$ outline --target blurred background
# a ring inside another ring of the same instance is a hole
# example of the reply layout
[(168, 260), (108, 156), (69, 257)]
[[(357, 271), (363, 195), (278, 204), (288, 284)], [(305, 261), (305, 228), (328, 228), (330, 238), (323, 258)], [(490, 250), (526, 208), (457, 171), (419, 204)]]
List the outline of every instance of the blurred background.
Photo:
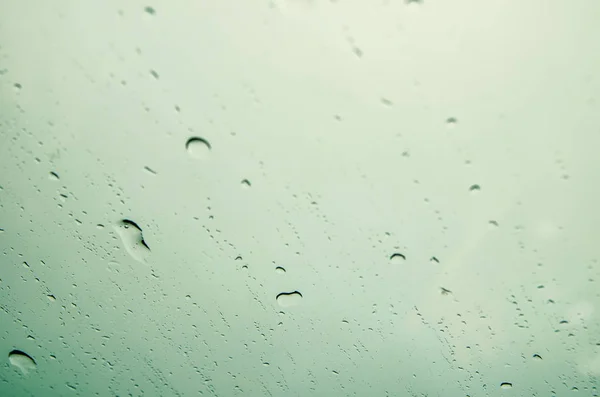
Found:
[(598, 396), (600, 379), (600, 269), (598, 249), (600, 234), (600, 3), (596, 1), (416, 0), (232, 0), (74, 1), (0, 0), (0, 396), (562, 396)]

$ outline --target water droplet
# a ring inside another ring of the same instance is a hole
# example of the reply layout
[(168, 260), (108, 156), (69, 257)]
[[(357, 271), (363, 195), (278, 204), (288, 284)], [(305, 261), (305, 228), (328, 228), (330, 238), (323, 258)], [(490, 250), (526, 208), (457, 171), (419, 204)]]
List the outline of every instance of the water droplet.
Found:
[(10, 364), (16, 367), (26, 376), (30, 371), (35, 370), (37, 366), (35, 360), (25, 352), (18, 350), (12, 350), (8, 356)]
[(284, 292), (277, 295), (276, 298), (277, 303), (282, 307), (289, 307), (298, 305), (301, 301), (303, 297), (299, 291), (294, 291), (292, 292)]
[(481, 189), (480, 185), (476, 184), (474, 184), (469, 187), (469, 191), (474, 192), (480, 191)]
[(513, 384), (508, 382), (503, 382), (500, 384), (500, 388), (503, 389), (511, 389), (513, 386)]
[(286, 270), (282, 267), (279, 266), (275, 268), (276, 273), (279, 274), (285, 274), (286, 272)]
[(393, 105), (393, 102), (390, 100), (386, 98), (381, 97), (383, 98), (380, 99), (381, 103), (385, 106), (389, 106), (388, 107)]
[(145, 166), (144, 165), (144, 170), (153, 175), (156, 175), (157, 173), (157, 172), (150, 168), (151, 167)]
[(499, 225), (499, 223), (498, 222), (494, 220), (490, 220), (489, 223), (491, 225), (495, 227), (498, 227)]
[(130, 256), (141, 263), (146, 263), (146, 259), (150, 253), (150, 249), (146, 242), (144, 241), (141, 228), (134, 222), (128, 219), (124, 219), (116, 224), (114, 228), (117, 233), (121, 238), (122, 242)]
[(452, 294), (452, 291), (443, 287), (440, 287), (441, 293), (443, 295), (448, 295)]
[(542, 357), (538, 354), (534, 354), (533, 357), (533, 359), (537, 361), (541, 361), (542, 359)]
[(209, 142), (202, 138), (198, 137), (190, 137), (186, 143), (186, 149), (191, 157), (199, 159), (206, 158), (211, 149)]
[(151, 75), (156, 79), (159, 79), (159, 74), (154, 70), (150, 70)]
[(446, 119), (446, 125), (451, 128), (455, 127), (457, 123), (457, 119), (453, 117), (450, 117)]
[(14, 86), (15, 91), (19, 92), (22, 88), (22, 85), (19, 83), (15, 83)]
[(151, 15), (155, 15), (156, 13), (155, 9), (154, 8), (150, 6), (146, 6), (144, 9), (145, 12)]
[(51, 294), (47, 295), (48, 300), (51, 302), (55, 302), (56, 300), (55, 296)]
[(390, 262), (398, 264), (404, 262), (406, 259), (405, 255), (404, 255), (400, 253), (395, 253), (390, 256)]
[(50, 172), (49, 177), (50, 180), (54, 180), (55, 181), (60, 179), (57, 173), (53, 172)]
[(430, 258), (430, 262), (435, 263), (440, 263), (439, 259), (436, 257), (434, 256)]
[(251, 184), (249, 180), (247, 179), (245, 179), (241, 181), (242, 188), (243, 187), (247, 188), (251, 187)]

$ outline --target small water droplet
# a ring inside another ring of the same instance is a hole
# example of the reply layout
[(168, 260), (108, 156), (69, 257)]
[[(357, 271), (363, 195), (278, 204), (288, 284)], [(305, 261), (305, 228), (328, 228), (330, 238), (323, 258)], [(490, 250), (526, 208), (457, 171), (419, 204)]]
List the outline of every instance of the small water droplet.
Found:
[(275, 268), (276, 273), (279, 274), (285, 274), (286, 272), (286, 270), (282, 267), (279, 266)]
[(435, 263), (440, 263), (439, 259), (436, 257), (434, 256), (430, 258), (430, 262)]
[(538, 354), (534, 354), (533, 357), (534, 360), (538, 361), (542, 360), (542, 357)]
[(151, 75), (156, 79), (159, 79), (159, 74), (154, 70), (150, 70)]
[(353, 50), (354, 54), (359, 58), (362, 58), (363, 54), (363, 51), (359, 48), (355, 46), (354, 45)]
[(189, 155), (193, 158), (199, 159), (206, 158), (211, 149), (211, 146), (208, 141), (200, 137), (192, 137), (187, 140), (186, 145), (186, 149)]
[(247, 270), (248, 268), (248, 266), (247, 265), (243, 265), (242, 268), (243, 270)]
[(26, 353), (22, 351), (18, 350), (12, 350), (8, 356), (10, 364), (16, 367), (26, 376), (30, 371), (37, 369), (37, 365), (34, 359)]
[(448, 295), (452, 294), (452, 291), (443, 287), (440, 287), (440, 291), (442, 295)]
[(513, 384), (509, 382), (503, 382), (500, 384), (500, 388), (503, 389), (511, 389), (513, 386)]
[(155, 9), (154, 8), (150, 6), (146, 6), (144, 9), (145, 12), (151, 15), (155, 15), (156, 13)]
[(53, 172), (50, 172), (49, 177), (50, 180), (54, 180), (55, 181), (60, 179), (57, 173)]
[(292, 292), (283, 292), (277, 295), (276, 298), (277, 303), (282, 307), (289, 307), (298, 305), (301, 301), (303, 297), (299, 291), (294, 291)]
[(500, 226), (499, 225), (499, 223), (498, 222), (494, 220), (490, 220), (488, 223), (493, 226), (496, 227)]
[(19, 92), (22, 88), (22, 85), (19, 83), (15, 83), (14, 86), (15, 91)]
[(251, 182), (247, 179), (243, 179), (241, 182), (242, 187), (248, 188), (251, 187)]
[(453, 117), (450, 117), (446, 119), (446, 125), (451, 128), (455, 127), (457, 123), (457, 119)]
[(380, 100), (381, 102), (384, 106), (388, 106), (388, 107), (393, 105), (393, 102), (390, 100), (386, 98), (382, 97)]
[(51, 302), (55, 302), (56, 300), (55, 296), (51, 294), (47, 295), (48, 300)]
[(29, 269), (30, 267), (28, 263), (26, 262), (24, 262), (22, 263), (23, 267)]
[(481, 190), (481, 189), (480, 185), (476, 184), (474, 184), (469, 187), (469, 191), (473, 192), (477, 192)]
[(404, 262), (406, 259), (405, 255), (404, 255), (400, 253), (394, 253), (389, 258), (392, 263), (394, 263), (398, 264)]
[(156, 175), (157, 173), (157, 172), (150, 168), (151, 167), (145, 166), (144, 165), (144, 170), (153, 175)]

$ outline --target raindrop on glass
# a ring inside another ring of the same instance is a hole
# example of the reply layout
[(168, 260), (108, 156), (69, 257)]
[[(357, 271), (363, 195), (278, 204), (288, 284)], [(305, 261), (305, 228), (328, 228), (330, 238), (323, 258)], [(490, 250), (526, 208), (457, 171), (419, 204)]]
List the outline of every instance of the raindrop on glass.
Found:
[(405, 255), (404, 255), (400, 253), (394, 253), (389, 258), (392, 263), (394, 263), (398, 264), (404, 262), (406, 259)]
[(289, 307), (298, 305), (301, 301), (303, 297), (299, 291), (295, 291), (291, 292), (282, 292), (276, 296), (277, 303), (282, 307)]
[(124, 219), (116, 224), (114, 228), (117, 233), (120, 237), (125, 248), (132, 258), (142, 263), (146, 263), (146, 259), (150, 253), (150, 249), (143, 237), (141, 228), (134, 222), (128, 219)]
[(151, 15), (155, 15), (156, 13), (155, 9), (154, 8), (150, 6), (146, 6), (144, 9), (145, 12)]
[(533, 357), (533, 359), (537, 361), (541, 361), (542, 359), (541, 355), (537, 354), (534, 354)]
[(57, 173), (53, 172), (50, 172), (49, 177), (50, 180), (56, 181), (60, 179)]
[(276, 273), (279, 274), (285, 274), (286, 272), (286, 270), (282, 267), (279, 266), (275, 268)]
[(16, 367), (26, 376), (30, 371), (35, 370), (37, 366), (35, 360), (25, 352), (18, 350), (12, 350), (8, 356), (10, 364)]
[(457, 119), (453, 117), (450, 117), (446, 119), (446, 125), (451, 128), (455, 127), (457, 123)]
[(507, 382), (503, 382), (502, 384), (501, 382), (500, 388), (503, 389), (511, 389), (513, 387), (512, 383)]
[(247, 188), (251, 187), (251, 182), (247, 179), (243, 179), (241, 182), (242, 187)]
[(206, 157), (211, 150), (211, 146), (208, 141), (202, 138), (198, 137), (192, 137), (187, 140), (186, 145), (186, 149), (191, 158), (201, 159)]
[(469, 187), (469, 191), (473, 192), (477, 192), (481, 190), (481, 189), (480, 185), (476, 184), (474, 184)]

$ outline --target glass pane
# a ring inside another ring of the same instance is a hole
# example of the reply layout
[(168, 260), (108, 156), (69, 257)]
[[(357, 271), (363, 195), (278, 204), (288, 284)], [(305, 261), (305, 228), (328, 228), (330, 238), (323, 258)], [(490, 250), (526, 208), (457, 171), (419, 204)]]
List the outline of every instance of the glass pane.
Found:
[(574, 392), (597, 397), (600, 374), (600, 266), (598, 256), (600, 184), (595, 180), (600, 167), (600, 3), (594, 0), (564, 1), (301, 0), (120, 2), (0, 0), (0, 314), (0, 396), (536, 396), (564, 396)]

